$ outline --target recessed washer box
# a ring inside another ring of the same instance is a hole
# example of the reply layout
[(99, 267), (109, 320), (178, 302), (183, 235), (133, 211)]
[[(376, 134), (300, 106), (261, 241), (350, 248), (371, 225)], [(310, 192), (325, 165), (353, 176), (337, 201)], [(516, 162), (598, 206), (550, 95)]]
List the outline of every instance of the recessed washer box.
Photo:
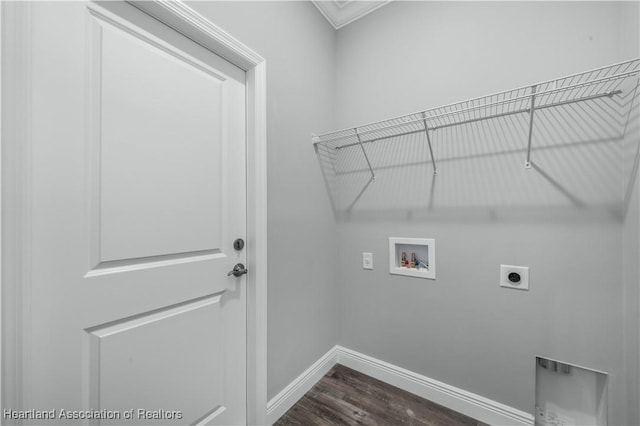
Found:
[(608, 422), (608, 391), (609, 375), (605, 372), (536, 355), (535, 404), (535, 426), (568, 426), (579, 425), (606, 426)]
[(390, 264), (389, 269), (390, 274), (400, 275), (428, 279), (436, 279), (435, 250), (435, 240), (424, 238), (411, 238), (389, 237), (389, 259)]

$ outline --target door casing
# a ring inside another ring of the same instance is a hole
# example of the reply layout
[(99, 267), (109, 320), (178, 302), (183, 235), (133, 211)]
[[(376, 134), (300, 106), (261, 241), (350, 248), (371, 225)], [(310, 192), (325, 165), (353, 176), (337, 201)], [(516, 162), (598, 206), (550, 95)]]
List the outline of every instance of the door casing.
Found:
[[(16, 19), (28, 24), (28, 3), (1, 2), (0, 7), (0, 184), (2, 190), (0, 200), (0, 289), (0, 384), (0, 413), (6, 405), (19, 409), (24, 389), (22, 384), (25, 372), (22, 368), (22, 347), (20, 337), (27, 329), (28, 300), (24, 300), (22, 290), (28, 284), (29, 240), (28, 182), (29, 170), (28, 154), (29, 144), (28, 99), (30, 94), (29, 79), (29, 26), (14, 23)], [(266, 62), (264, 58), (179, 0), (169, 2), (154, 0), (128, 2), (240, 68), (246, 71), (247, 110), (247, 266), (250, 272), (247, 278), (247, 424), (267, 425), (267, 268), (266, 103)], [(5, 25), (5, 20), (11, 20), (12, 25)], [(5, 354), (7, 347), (15, 349)]]

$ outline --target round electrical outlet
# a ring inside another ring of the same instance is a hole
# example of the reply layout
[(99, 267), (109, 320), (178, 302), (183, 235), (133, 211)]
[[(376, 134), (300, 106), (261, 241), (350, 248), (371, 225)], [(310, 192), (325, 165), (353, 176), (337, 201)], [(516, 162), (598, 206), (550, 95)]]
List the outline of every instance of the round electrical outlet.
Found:
[(529, 289), (529, 268), (524, 266), (504, 265), (500, 265), (500, 286), (502, 287), (528, 291)]

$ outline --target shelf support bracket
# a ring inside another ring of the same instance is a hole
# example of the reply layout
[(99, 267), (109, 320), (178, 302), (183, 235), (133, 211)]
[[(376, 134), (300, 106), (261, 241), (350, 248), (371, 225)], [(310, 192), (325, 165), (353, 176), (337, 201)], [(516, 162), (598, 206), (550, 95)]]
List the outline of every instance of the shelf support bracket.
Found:
[(426, 114), (424, 111), (422, 114), (425, 129), (424, 129), (426, 137), (428, 144), (430, 155), (432, 161), (433, 167), (433, 174), (437, 176), (437, 168), (432, 148), (432, 145), (429, 134), (429, 128), (427, 123)]
[(535, 96), (537, 88), (537, 84), (531, 87), (532, 92), (531, 96), (529, 112), (529, 127), (528, 140), (527, 153), (526, 160), (524, 166), (527, 169), (531, 169), (531, 160), (530, 162), (531, 152), (532, 138), (533, 124), (535, 109)]
[(359, 143), (363, 153), (365, 159), (372, 175), (371, 180), (375, 182), (376, 179), (375, 174), (372, 167), (369, 159), (363, 144), (359, 133), (357, 128), (353, 128), (356, 135), (358, 142)]

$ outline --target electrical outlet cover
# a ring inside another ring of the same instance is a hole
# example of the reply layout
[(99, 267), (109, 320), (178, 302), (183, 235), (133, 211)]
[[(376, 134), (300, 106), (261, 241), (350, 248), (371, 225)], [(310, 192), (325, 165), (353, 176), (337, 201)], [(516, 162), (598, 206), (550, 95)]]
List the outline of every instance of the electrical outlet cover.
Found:
[(524, 290), (529, 290), (529, 268), (524, 266), (504, 265), (500, 265), (500, 286), (503, 287)]
[(363, 252), (363, 269), (373, 270), (373, 264), (372, 253)]

